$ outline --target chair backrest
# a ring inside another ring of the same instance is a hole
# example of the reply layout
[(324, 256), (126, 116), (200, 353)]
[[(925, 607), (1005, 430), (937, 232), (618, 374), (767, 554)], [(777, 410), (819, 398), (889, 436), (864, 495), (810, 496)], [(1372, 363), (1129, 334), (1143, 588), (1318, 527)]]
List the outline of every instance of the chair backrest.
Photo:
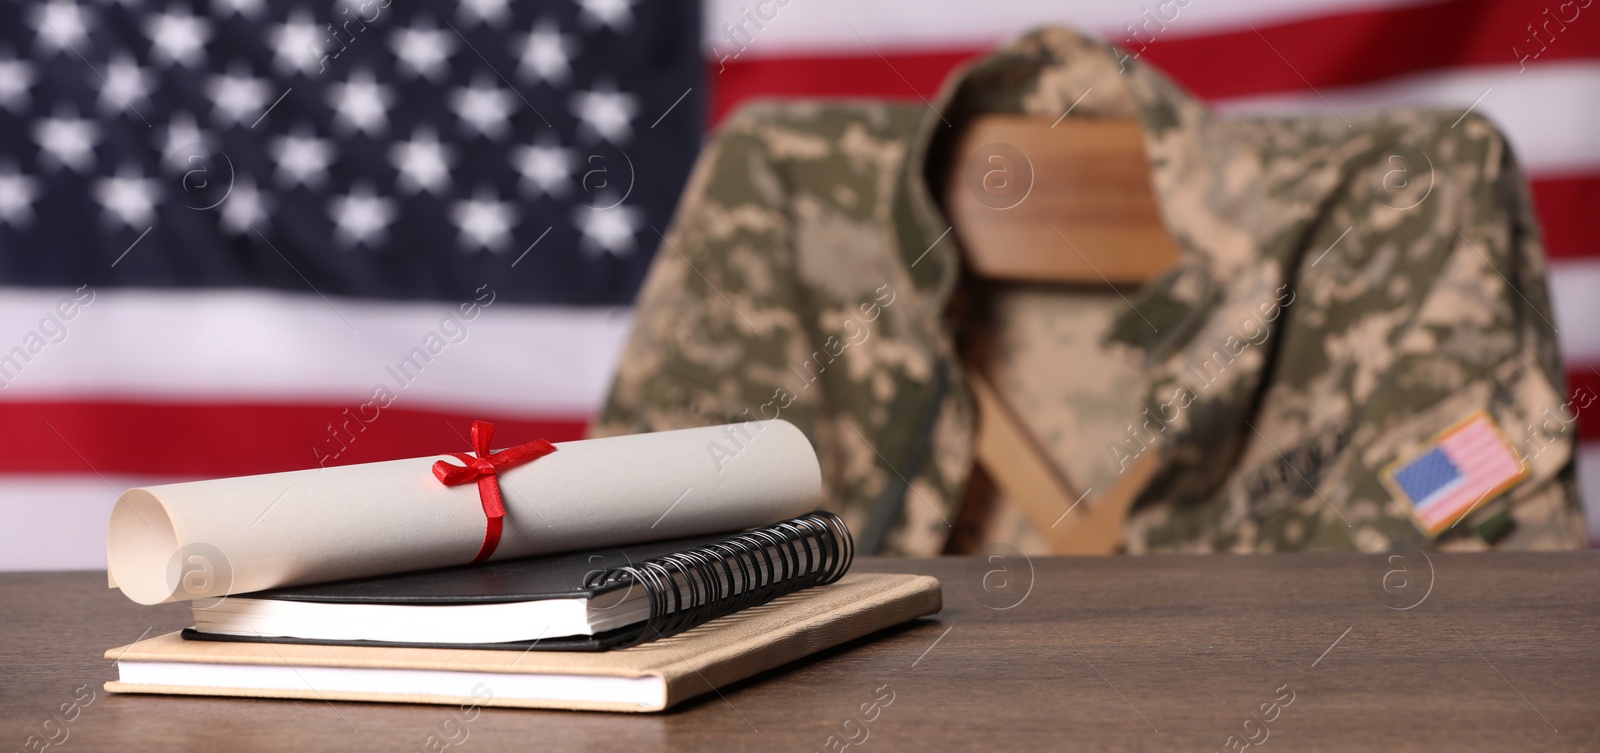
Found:
[[(942, 200), (972, 276), (987, 280), (1129, 287), (1144, 282), (1177, 262), (1178, 248), (1162, 224), (1138, 122), (1130, 119), (1064, 119), (1055, 123), (1023, 116), (994, 115), (975, 118), (955, 140)], [(1131, 503), (1155, 470), (1154, 453), (1145, 453), (1107, 490), (1082, 490), (1065, 477), (1012, 409), (989, 383), (983, 363), (971, 363), (967, 371), (977, 402), (978, 425), (975, 452), (980, 472), (1020, 507), (1058, 554), (1104, 554), (1117, 552)], [(985, 493), (989, 484), (974, 484), (968, 495)]]
[[(1178, 248), (1162, 224), (1146, 158), (1140, 124), (1130, 119), (1101, 120), (1065, 119), (1053, 125), (1044, 120), (1012, 115), (989, 115), (968, 124), (955, 142), (952, 164), (959, 173), (945, 182), (944, 206), (975, 276), (999, 280), (1138, 285), (1171, 266), (1178, 258)], [(995, 195), (1004, 195), (1007, 201), (994, 202)]]

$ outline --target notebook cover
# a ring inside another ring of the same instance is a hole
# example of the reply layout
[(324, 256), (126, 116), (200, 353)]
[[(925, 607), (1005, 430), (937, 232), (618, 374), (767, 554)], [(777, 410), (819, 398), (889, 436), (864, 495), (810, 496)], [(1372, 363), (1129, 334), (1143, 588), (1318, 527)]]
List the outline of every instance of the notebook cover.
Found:
[[(672, 637), (610, 652), (516, 652), (470, 650), (184, 641), (175, 632), (107, 651), (105, 658), (129, 662), (182, 662), (405, 669), (497, 673), (532, 673), (661, 678), (667, 687), (665, 703), (654, 708), (619, 702), (572, 702), (496, 697), (481, 705), (636, 712), (658, 711), (726, 685), (848, 641), (941, 610), (939, 581), (929, 576), (894, 574), (849, 574), (834, 584), (806, 589), (708, 623)], [(463, 697), (333, 691), (137, 685), (113, 681), (104, 686), (110, 692), (459, 704)]]
[(514, 602), (599, 595), (604, 591), (583, 587), (589, 574), (721, 541), (730, 534), (661, 541), (615, 548), (515, 559), (489, 563), (262, 591), (228, 598), (261, 598), (308, 602), (418, 604), (473, 604)]
[[(480, 565), (456, 567), (265, 591), (228, 598), (276, 599), (290, 601), (332, 603), (454, 605), (531, 601), (558, 598), (590, 597), (602, 609), (613, 599), (618, 602), (627, 594), (625, 585), (589, 589), (583, 585), (592, 573), (724, 540), (725, 535), (668, 540), (616, 548), (508, 560)], [(592, 636), (580, 635), (545, 638), (540, 640), (468, 645), (475, 649), (562, 651), (602, 651), (632, 641), (645, 627), (643, 622)], [(351, 646), (398, 646), (420, 648), (463, 648), (461, 644), (312, 639), (276, 636), (242, 636), (204, 632), (190, 627), (180, 632), (184, 640)]]
[(470, 643), (393, 642), (358, 640), (331, 640), (278, 636), (247, 636), (203, 632), (192, 628), (185, 628), (177, 634), (184, 640), (247, 643), (263, 643), (360, 647), (390, 647), (521, 651), (604, 651), (628, 643), (646, 629), (645, 623), (642, 622), (594, 635), (579, 635), (545, 638), (534, 641), (519, 641), (495, 643)]

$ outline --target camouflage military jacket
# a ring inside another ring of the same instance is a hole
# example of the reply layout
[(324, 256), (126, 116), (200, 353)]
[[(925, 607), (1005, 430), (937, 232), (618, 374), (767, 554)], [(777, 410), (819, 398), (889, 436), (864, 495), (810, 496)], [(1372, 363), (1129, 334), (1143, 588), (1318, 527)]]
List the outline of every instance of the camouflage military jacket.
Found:
[[(1159, 469), (1137, 498), (1124, 536), (1127, 551), (1375, 550), (1427, 542), (1393, 469), (1433, 448), (1450, 428), (1483, 418), (1504, 437), (1522, 471), (1508, 488), (1485, 489), (1466, 524), (1443, 531), (1434, 544), (1453, 548), (1582, 546), (1584, 534), (1573, 481), (1574, 417), (1594, 395), (1565, 396), (1545, 287), (1542, 246), (1523, 180), (1502, 134), (1484, 118), (1460, 112), (1399, 112), (1290, 119), (1236, 119), (1217, 117), (1162, 74), (1115, 49), (1062, 28), (1028, 34), (957, 74), (932, 103), (778, 102), (749, 105), (730, 118), (702, 153), (638, 300), (635, 328), (595, 435), (611, 435), (781, 416), (807, 431), (819, 452), (829, 505), (845, 515), (866, 551), (934, 555), (947, 543), (973, 463), (974, 411), (956, 346), (952, 299), (964, 283), (959, 243), (928, 185), (945, 168), (930, 145), (978, 113), (1012, 113), (1044, 118), (1134, 117), (1141, 121), (1162, 218), (1181, 251), (1177, 266), (1133, 292), (1014, 291), (1001, 302), (1003, 368), (996, 380), (1017, 406), (1066, 476), (1085, 489), (1107, 489), (1134, 458), (1153, 452)], [(1029, 341), (1056, 348), (1048, 358), (1027, 350)]]

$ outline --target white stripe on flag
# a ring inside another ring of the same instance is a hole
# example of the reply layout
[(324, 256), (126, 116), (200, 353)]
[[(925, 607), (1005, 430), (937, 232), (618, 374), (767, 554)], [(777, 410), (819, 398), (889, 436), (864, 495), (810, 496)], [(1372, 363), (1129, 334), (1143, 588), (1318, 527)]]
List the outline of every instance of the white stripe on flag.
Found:
[(1578, 447), (1578, 478), (1580, 494), (1584, 509), (1584, 516), (1588, 526), (1588, 539), (1592, 546), (1600, 545), (1600, 444), (1589, 444)]
[(1397, 108), (1435, 107), (1466, 108), (1482, 97), (1473, 111), (1487, 116), (1506, 132), (1522, 166), (1528, 172), (1569, 173), (1600, 169), (1600, 139), (1595, 138), (1593, 129), (1573, 126), (1600, 122), (1600, 61), (1563, 61), (1532, 66), (1519, 74), (1517, 65), (1456, 69), (1392, 78), (1375, 85), (1322, 89), (1318, 92), (1274, 94), (1220, 101), (1215, 104), (1220, 112), (1243, 115), (1318, 114), (1331, 117), (1335, 109), (1346, 119), (1358, 113)]
[(106, 566), (105, 540), (111, 509), (120, 491), (149, 483), (160, 483), (165, 480), (113, 476), (103, 479), (94, 475), (28, 476), (0, 476), (0, 519), (6, 522), (0, 526), (0, 571), (29, 570), (69, 570), (102, 569)]
[[(1600, 294), (1600, 259), (1562, 259), (1550, 261), (1548, 275), (1553, 320), (1561, 350), (1569, 368), (1579, 368), (1600, 363)], [(1600, 208), (1596, 208), (1596, 216), (1591, 216), (1591, 221), (1600, 220)]]
[[(19, 369), (5, 364), (0, 400), (107, 398), (279, 402), (299, 400), (366, 401), (379, 383), (395, 390), (397, 381), (387, 369), (407, 358), (435, 332), (446, 344), (404, 388), (407, 404), (464, 410), (492, 408), (512, 413), (589, 416), (599, 409), (632, 322), (628, 310), (521, 306), (501, 301), (486, 307), (474, 321), (442, 324), (457, 304), (425, 302), (397, 303), (331, 298), (331, 308), (313, 295), (231, 290), (98, 290), (92, 303), (61, 324), (64, 332)], [(42, 327), (57, 303), (71, 293), (66, 289), (0, 288), (0, 359)]]
[[(923, 0), (878, 0), (868, 5), (856, 0), (793, 0), (780, 6), (773, 0), (707, 0), (704, 5), (704, 45), (708, 51), (725, 36), (726, 25), (741, 22), (747, 12), (766, 14), (743, 55), (761, 57), (788, 54), (862, 50), (863, 41), (880, 50), (925, 49), (947, 47), (966, 48), (995, 44), (1043, 24), (1073, 26), (1118, 39), (1126, 37), (1126, 25), (1139, 23), (1149, 7), (1154, 14), (1157, 3), (1152, 0), (1016, 0), (984, 3), (936, 3)], [(1434, 4), (1435, 0), (1236, 0), (1192, 0), (1181, 7), (1162, 3), (1162, 13), (1178, 12), (1163, 33), (1174, 38), (1248, 29), (1247, 24), (1264, 26), (1329, 15)], [(746, 30), (755, 30), (755, 25), (744, 20)]]

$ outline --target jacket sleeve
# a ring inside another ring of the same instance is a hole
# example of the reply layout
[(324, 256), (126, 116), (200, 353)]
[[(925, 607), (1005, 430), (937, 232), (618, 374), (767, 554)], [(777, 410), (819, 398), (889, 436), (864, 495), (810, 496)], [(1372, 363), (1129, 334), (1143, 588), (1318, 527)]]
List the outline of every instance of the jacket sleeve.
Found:
[(634, 329), (621, 355), (615, 380), (598, 422), (591, 429), (592, 436), (610, 436), (730, 422), (796, 417), (793, 402), (746, 374), (774, 373), (784, 368), (782, 353), (800, 333), (793, 289), (784, 283), (793, 267), (790, 221), (785, 209), (785, 192), (755, 125), (759, 118), (745, 113), (735, 116), (701, 152), (669, 229), (656, 232), (661, 243), (634, 306)]
[[(863, 104), (772, 103), (747, 106), (732, 117), (701, 155), (636, 303), (634, 327), (602, 415), (591, 431), (597, 436), (782, 418), (810, 436), (821, 464), (825, 506), (844, 515), (866, 553), (938, 554), (965, 474), (965, 448), (954, 450), (929, 438), (965, 414), (949, 404), (950, 388), (938, 378), (937, 314), (919, 307), (916, 290), (900, 258), (890, 210), (910, 128), (921, 114), (915, 109)], [(754, 427), (706, 453), (735, 463), (741, 443), (760, 440)]]
[[(1301, 524), (1309, 546), (1375, 551), (1426, 539), (1412, 520), (1413, 505), (1394, 477), (1395, 470), (1437, 445), (1451, 429), (1486, 414), (1525, 476), (1504, 490), (1464, 468), (1463, 484), (1482, 485), (1485, 493), (1433, 542), (1445, 549), (1560, 549), (1582, 547), (1585, 535), (1574, 487), (1575, 412), (1594, 396), (1566, 395), (1544, 276), (1544, 253), (1523, 180), (1503, 134), (1484, 118), (1440, 113), (1397, 115), (1394, 145), (1377, 145), (1374, 159), (1359, 160), (1308, 253), (1317, 255), (1348, 227), (1349, 235), (1320, 265), (1302, 262), (1281, 366), (1289, 375), (1273, 386), (1284, 394), (1268, 396), (1267, 405), (1294, 406), (1284, 414), (1343, 416), (1346, 435), (1324, 445), (1335, 452), (1329, 479), (1278, 524)], [(1516, 524), (1501, 536), (1483, 524), (1503, 512)], [(1412, 161), (1405, 176), (1393, 173), (1403, 165), (1390, 152)]]

